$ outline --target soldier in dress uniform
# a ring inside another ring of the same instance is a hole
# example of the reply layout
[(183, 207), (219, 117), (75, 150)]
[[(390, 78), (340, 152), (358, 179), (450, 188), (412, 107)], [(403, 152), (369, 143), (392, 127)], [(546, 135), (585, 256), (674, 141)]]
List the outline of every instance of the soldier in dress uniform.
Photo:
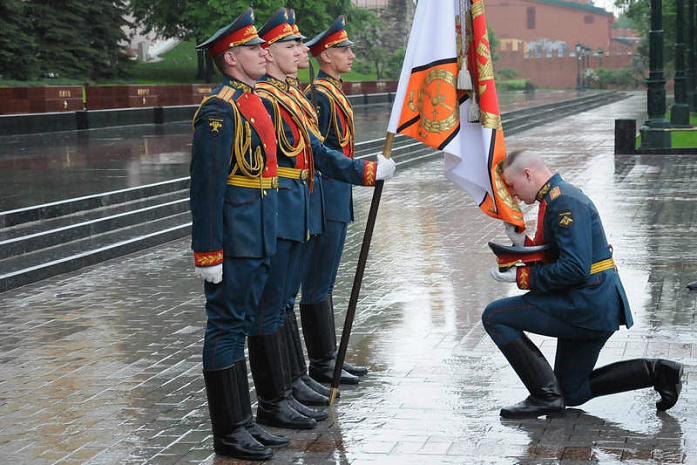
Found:
[[(314, 187), (309, 197), (310, 203), (309, 239), (301, 245), (300, 269), (292, 275), (291, 296), (287, 304), (285, 312), (286, 317), (284, 325), (288, 347), (292, 380), (293, 394), (299, 401), (308, 405), (329, 405), (329, 389), (309, 376), (295, 310), (295, 301), (300, 288), (303, 265), (314, 238), (324, 230), (323, 193), (321, 173), (315, 166)], [(322, 142), (322, 138), (318, 128), (318, 120), (314, 106), (307, 99), (300, 88), (297, 70), (286, 77), (289, 92), (298, 102), (307, 122), (307, 129)], [(302, 35), (296, 23), (295, 10), (289, 9), (289, 21), (294, 35), (299, 37), (296, 41), (296, 45), (300, 50), (297, 69), (306, 69), (310, 67), (309, 49), (304, 43), (306, 37)]]
[[(600, 351), (611, 335), (623, 325), (629, 328), (633, 322), (629, 304), (612, 257), (613, 251), (607, 241), (602, 223), (595, 205), (581, 190), (564, 181), (559, 174), (552, 174), (537, 153), (525, 150), (510, 153), (502, 163), (503, 177), (513, 195), (528, 204), (539, 202), (538, 224), (534, 240), (516, 231), (512, 225), (506, 224), (506, 232), (515, 246), (550, 245), (549, 263), (513, 267), (505, 272), (493, 267), (492, 275), (497, 281), (517, 283), (519, 288), (529, 290), (526, 294), (497, 300), (488, 305), (482, 316), (484, 328), (505, 356), (531, 394), (523, 401), (500, 410), (503, 418), (532, 418), (543, 415), (563, 415), (565, 407), (580, 405), (595, 397), (643, 388), (652, 387), (661, 395), (656, 405), (659, 411), (670, 409), (677, 401), (681, 390), (682, 363), (662, 359), (637, 359), (620, 361), (594, 370)], [(554, 370), (525, 332), (555, 337), (557, 342)]]
[(192, 216), (192, 243), (196, 276), (204, 279), (207, 321), (203, 349), (203, 371), (216, 453), (245, 460), (265, 460), (273, 456), (270, 447), (288, 445), (288, 439), (270, 434), (253, 422), (244, 349), (247, 328), (258, 305), (269, 272), (270, 258), (276, 250), (277, 168), (274, 126), (259, 96), (254, 93), (255, 80), (265, 73), (265, 52), (255, 26), (251, 7), (229, 25), (222, 28), (196, 48), (206, 49), (223, 75), (223, 82), (204, 98), (193, 119), (190, 200)]
[[(332, 293), (343, 250), (348, 224), (353, 221), (352, 186), (326, 172), (322, 172), (323, 195), (324, 231), (314, 240), (302, 273), (302, 296), (300, 304), (302, 326), (310, 363), (309, 375), (320, 382), (332, 382), (337, 349)], [(320, 133), (326, 146), (343, 153), (346, 158), (353, 158), (355, 141), (352, 107), (342, 90), (341, 75), (350, 71), (355, 56), (351, 49), (353, 42), (349, 40), (345, 29), (346, 21), (345, 16), (339, 16), (328, 29), (319, 34), (306, 44), (321, 66), (318, 75), (306, 92), (309, 100), (315, 104)], [(341, 374), (341, 383), (354, 384), (368, 371), (366, 367), (352, 365), (345, 362)]]
[[(309, 376), (294, 308), (296, 298), (300, 288), (304, 265), (307, 261), (317, 235), (324, 231), (324, 200), (322, 180), (322, 173), (318, 165), (321, 165), (321, 160), (315, 167), (314, 187), (310, 195), (310, 210), (309, 239), (301, 245), (300, 271), (294, 273), (291, 289), (291, 296), (286, 307), (286, 315), (285, 328), (289, 345), (293, 391), (297, 399), (309, 405), (327, 405), (329, 401), (329, 389), (325, 387)], [(316, 109), (300, 89), (296, 71), (286, 77), (289, 92), (297, 101), (306, 119), (307, 130), (321, 142), (323, 138), (319, 131)], [(309, 54), (309, 48), (303, 42), (305, 38), (300, 32), (295, 19), (295, 12), (291, 9), (289, 13), (289, 20), (294, 34), (300, 37), (296, 42), (296, 46), (300, 48), (301, 52), (298, 58), (298, 69), (311, 69)], [(376, 178), (389, 176), (380, 174), (383, 169), (391, 174), (394, 170), (395, 165), (393, 160), (388, 160), (379, 154)], [(348, 161), (342, 153), (336, 152), (336, 156), (342, 157), (341, 164), (350, 163), (357, 166), (360, 171), (360, 161)], [(338, 179), (345, 180), (350, 183), (356, 183), (353, 179), (344, 177), (340, 174), (334, 176)], [(305, 386), (309, 387), (321, 395), (308, 394), (312, 391), (306, 391)]]
[[(279, 177), (277, 251), (272, 260), (269, 278), (263, 291), (258, 318), (251, 326), (249, 342), (250, 363), (259, 399), (257, 421), (262, 424), (301, 429), (315, 427), (317, 420), (327, 419), (326, 412), (309, 408), (296, 400), (292, 394), (288, 347), (285, 329), (286, 305), (291, 295), (292, 274), (299, 268), (301, 244), (309, 238), (310, 208), (309, 195), (314, 189), (315, 164), (323, 170), (353, 183), (373, 185), (378, 174), (377, 162), (348, 160), (339, 153), (330, 151), (307, 129), (308, 123), (299, 104), (289, 91), (286, 76), (297, 71), (299, 51), (296, 41), (299, 37), (293, 33), (287, 8), (280, 8), (260, 30), (260, 36), (266, 41), (267, 55), (267, 73), (257, 82), (257, 89), (275, 125), (278, 148), (278, 173)], [(384, 176), (391, 175), (383, 167)]]

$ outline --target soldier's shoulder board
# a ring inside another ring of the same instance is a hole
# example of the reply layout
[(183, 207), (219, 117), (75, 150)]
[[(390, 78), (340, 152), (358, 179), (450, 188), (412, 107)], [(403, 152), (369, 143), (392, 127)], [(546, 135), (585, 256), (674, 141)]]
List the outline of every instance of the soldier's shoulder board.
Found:
[(561, 189), (559, 186), (555, 186), (554, 188), (550, 190), (549, 195), (550, 201), (552, 201), (561, 196)]

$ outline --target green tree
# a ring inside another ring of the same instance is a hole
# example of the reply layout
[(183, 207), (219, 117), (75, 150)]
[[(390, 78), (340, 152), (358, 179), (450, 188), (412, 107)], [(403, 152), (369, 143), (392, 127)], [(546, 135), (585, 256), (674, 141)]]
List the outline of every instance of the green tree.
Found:
[(37, 45), (32, 34), (31, 25), (26, 16), (26, 2), (19, 0), (4, 0), (0, 5), (0, 77), (7, 79), (27, 80), (33, 77), (38, 73), (39, 63), (36, 57)]
[(26, 3), (27, 12), (38, 47), (37, 57), (40, 64), (40, 71), (43, 75), (96, 80), (123, 76), (128, 60), (121, 48), (125, 43), (126, 37), (121, 27), (127, 24), (124, 18), (125, 10), (123, 1), (94, 0), (90, 1), (44, 0), (33, 0)]
[[(129, 24), (124, 18), (127, 12), (125, 0), (100, 0), (98, 1), (88, 2), (89, 9), (86, 24), (89, 41), (90, 52), (86, 57), (90, 58), (91, 70), (89, 76), (95, 80), (111, 79), (127, 76), (132, 65), (129, 58), (123, 51), (123, 47), (127, 42), (127, 38), (121, 26)], [(99, 18), (99, 21), (93, 21), (92, 18)]]
[[(206, 1), (166, 0), (130, 0), (129, 8), (137, 24), (143, 28), (145, 32), (154, 32), (165, 38), (193, 39), (197, 43), (201, 43), (222, 27), (228, 24), (243, 12), (250, 4), (249, 0), (210, 0)], [(326, 29), (335, 17), (351, 10), (350, 0), (306, 0), (300, 1), (258, 0), (251, 3), (255, 13), (257, 27), (259, 30), (273, 12), (282, 7), (293, 8), (296, 12), (296, 20), (301, 32), (309, 38)], [(199, 57), (199, 70), (196, 76), (200, 79), (205, 75), (209, 81), (212, 69), (210, 60), (203, 61), (208, 56), (202, 53)]]
[(622, 11), (615, 20), (612, 26), (613, 29), (641, 29), (641, 27), (637, 28), (637, 26), (633, 20)]
[(500, 45), (500, 41), (496, 35), (492, 27), (488, 25), (487, 28), (487, 34), (489, 42), (489, 46), (491, 54), (492, 61), (497, 61), (501, 58), (499, 57), (498, 52)]
[(298, 26), (303, 34), (307, 36), (308, 40), (312, 38), (329, 27), (333, 20), (340, 15), (347, 15), (347, 29), (350, 35), (357, 23), (356, 20), (352, 15), (353, 10), (350, 1), (340, 0), (302, 0), (304, 1), (287, 2), (287, 6), (292, 7), (296, 12)]
[(400, 75), (406, 52), (404, 48), (397, 48), (392, 54), (389, 58), (385, 72), (384, 78), (387, 79), (397, 80), (400, 76)]
[[(641, 39), (637, 51), (641, 64), (634, 62), (631, 67), (636, 71), (648, 68), (649, 36), (651, 20), (651, 6), (649, 1), (621, 0), (616, 0), (615, 6), (622, 9), (626, 19), (622, 19), (623, 24), (631, 24), (632, 28), (641, 32)], [(675, 0), (662, 0), (662, 22), (664, 48), (663, 52), (664, 62), (663, 69), (665, 74), (668, 79), (674, 74), (675, 66), (676, 13), (676, 5)], [(684, 16), (687, 18), (687, 8)]]
[(357, 61), (369, 63), (371, 68), (375, 71), (378, 80), (383, 79), (384, 69), (388, 66), (389, 54), (383, 44), (383, 36), (385, 33), (385, 24), (374, 12), (366, 9), (356, 9), (351, 12), (350, 25), (351, 32), (348, 36), (356, 43), (355, 48), (357, 57)]

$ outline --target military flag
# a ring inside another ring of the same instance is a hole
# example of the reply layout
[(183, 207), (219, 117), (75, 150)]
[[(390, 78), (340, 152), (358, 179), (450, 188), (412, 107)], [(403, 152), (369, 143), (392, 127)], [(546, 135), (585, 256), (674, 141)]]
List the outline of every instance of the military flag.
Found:
[(510, 195), (500, 175), (499, 163), (505, 158), (505, 147), (482, 0), (431, 0), (418, 2), (387, 132), (407, 135), (445, 153), (445, 176), (470, 194), (483, 212), (524, 229), (523, 215), (516, 201)]

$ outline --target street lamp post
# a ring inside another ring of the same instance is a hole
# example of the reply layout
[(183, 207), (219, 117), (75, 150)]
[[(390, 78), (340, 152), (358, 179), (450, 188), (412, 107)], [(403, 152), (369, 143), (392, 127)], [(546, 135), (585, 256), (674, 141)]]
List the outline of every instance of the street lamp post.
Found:
[(575, 45), (576, 57), (577, 70), (576, 85), (576, 89), (577, 91), (581, 90), (581, 74), (580, 70), (581, 60), (581, 47), (582, 47), (580, 43), (576, 43)]
[(697, 51), (695, 48), (696, 44), (695, 39), (695, 0), (688, 0), (688, 39), (687, 43), (688, 71), (687, 97), (689, 106), (691, 111), (697, 111), (697, 68), (696, 70), (697, 62), (696, 57)]
[(684, 38), (684, 0), (676, 0), (676, 32), (675, 55), (675, 64), (676, 68), (674, 80), (674, 89), (675, 103), (671, 108), (671, 125), (678, 127), (689, 127), (689, 116), (690, 110), (687, 101), (687, 80), (685, 70), (685, 66), (684, 53), (685, 49)]
[(663, 41), (662, 18), (662, 0), (651, 0), (651, 27), (649, 35), (649, 77), (647, 81), (647, 105), (648, 119), (640, 129), (642, 148), (671, 148), (671, 133), (662, 129), (670, 128), (670, 123), (665, 117), (666, 104), (665, 87), (665, 80), (663, 72)]
[(584, 72), (584, 88), (589, 88), (591, 84), (590, 79), (588, 72), (591, 68), (591, 47), (585, 47), (584, 54), (585, 59)]

